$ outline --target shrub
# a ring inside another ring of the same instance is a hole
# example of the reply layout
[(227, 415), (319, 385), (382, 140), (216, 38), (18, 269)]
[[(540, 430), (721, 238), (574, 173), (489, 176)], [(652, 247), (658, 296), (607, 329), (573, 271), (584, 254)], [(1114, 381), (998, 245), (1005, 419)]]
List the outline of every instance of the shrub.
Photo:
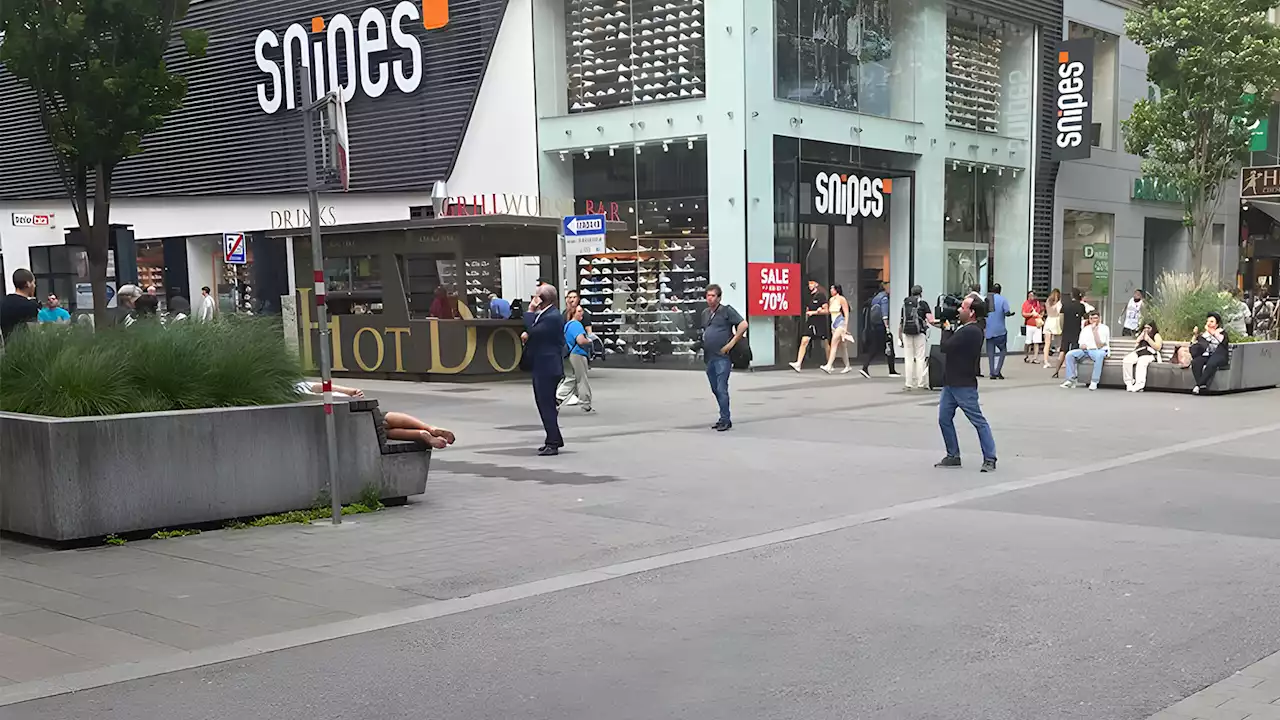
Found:
[[(1167, 340), (1185, 341), (1190, 339), (1194, 328), (1203, 328), (1205, 319), (1210, 312), (1217, 312), (1222, 316), (1224, 325), (1229, 322), (1236, 305), (1231, 295), (1223, 290), (1209, 273), (1196, 274), (1164, 272), (1157, 280), (1156, 291), (1144, 305), (1144, 320), (1154, 320), (1158, 325), (1162, 337)], [(1238, 339), (1234, 333), (1228, 332), (1231, 341), (1235, 343)]]
[(59, 417), (89, 416), (184, 409), (282, 404), (298, 400), (294, 385), (302, 377), (299, 361), (288, 349), (277, 323), (268, 318), (232, 318), (210, 323), (189, 321), (168, 325), (145, 321), (128, 328), (93, 330), (84, 326), (33, 326), (12, 336), (0, 361), (0, 410)]

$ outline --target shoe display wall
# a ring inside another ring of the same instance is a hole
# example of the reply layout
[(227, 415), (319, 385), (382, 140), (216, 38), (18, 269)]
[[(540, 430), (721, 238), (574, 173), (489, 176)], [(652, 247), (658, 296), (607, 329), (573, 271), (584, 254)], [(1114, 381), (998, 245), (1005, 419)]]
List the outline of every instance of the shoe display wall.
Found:
[(776, 28), (777, 96), (782, 99), (884, 116), (890, 115), (891, 84), (894, 44), (891, 34), (894, 6), (890, 0), (793, 0), (776, 6)]
[[(619, 356), (653, 364), (663, 357), (694, 359), (698, 353), (692, 348), (698, 336), (699, 314), (704, 306), (709, 269), (709, 239), (704, 228), (644, 231), (633, 238), (628, 247), (607, 247), (605, 253), (578, 257), (578, 286), (583, 305), (592, 315), (592, 330), (603, 339), (606, 357)], [(642, 214), (661, 215), (667, 206), (678, 207), (678, 201), (644, 201)]]
[(968, 22), (963, 17), (948, 17), (947, 33), (946, 108), (948, 125), (989, 133), (999, 133), (1001, 114), (1001, 86), (1000, 73), (1001, 53), (1004, 45), (1000, 29), (995, 29)]
[(705, 96), (705, 58), (703, 36), (703, 0), (566, 0), (568, 99), (571, 113), (643, 103)]

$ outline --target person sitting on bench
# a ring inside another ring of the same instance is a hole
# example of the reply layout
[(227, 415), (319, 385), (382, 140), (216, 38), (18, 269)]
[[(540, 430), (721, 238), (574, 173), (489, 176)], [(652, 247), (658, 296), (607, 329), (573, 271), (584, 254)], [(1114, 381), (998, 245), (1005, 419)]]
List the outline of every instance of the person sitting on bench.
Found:
[(1196, 384), (1191, 391), (1195, 394), (1200, 394), (1208, 390), (1217, 372), (1228, 364), (1229, 356), (1229, 342), (1223, 329), (1221, 316), (1215, 312), (1209, 312), (1206, 317), (1204, 333), (1198, 327), (1193, 330), (1193, 340), (1190, 348), (1192, 373)]
[(1146, 385), (1148, 366), (1159, 359), (1159, 354), (1164, 342), (1159, 333), (1157, 323), (1152, 319), (1143, 324), (1137, 334), (1135, 350), (1123, 358), (1123, 376), (1127, 392), (1142, 392)]
[[(394, 412), (380, 412), (382, 425), (388, 439), (394, 440), (420, 442), (436, 449), (442, 449), (455, 443), (456, 437), (453, 432), (444, 428), (433, 427), (414, 417), (404, 413)], [(357, 388), (333, 385), (333, 393), (335, 397), (362, 399), (366, 396), (363, 391)], [(301, 395), (323, 395), (323, 385), (318, 382), (301, 381), (296, 386)]]
[(1110, 331), (1108, 327), (1100, 323), (1100, 316), (1097, 310), (1090, 310), (1087, 315), (1088, 323), (1079, 333), (1078, 348), (1067, 353), (1066, 362), (1067, 379), (1061, 386), (1065, 388), (1074, 388), (1078, 386), (1078, 362), (1088, 356), (1094, 363), (1089, 390), (1096, 390), (1102, 374), (1104, 361), (1109, 354)]

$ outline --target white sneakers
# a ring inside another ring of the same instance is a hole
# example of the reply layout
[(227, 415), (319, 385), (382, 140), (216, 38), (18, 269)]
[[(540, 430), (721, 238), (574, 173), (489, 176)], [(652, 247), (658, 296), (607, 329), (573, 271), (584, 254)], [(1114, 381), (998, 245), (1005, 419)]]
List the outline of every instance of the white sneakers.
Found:
[(1074, 389), (1078, 386), (1075, 380), (1068, 380), (1061, 384), (1061, 388)]
[(1091, 382), (1087, 388), (1091, 391), (1096, 391), (1098, 388), (1098, 384), (1095, 382)]

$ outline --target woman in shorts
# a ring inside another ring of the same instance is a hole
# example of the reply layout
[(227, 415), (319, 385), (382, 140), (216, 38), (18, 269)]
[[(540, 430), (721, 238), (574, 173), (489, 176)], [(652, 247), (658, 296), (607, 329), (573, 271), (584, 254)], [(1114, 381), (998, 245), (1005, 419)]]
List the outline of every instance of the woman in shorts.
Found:
[(849, 373), (852, 369), (850, 363), (848, 346), (852, 341), (848, 326), (850, 311), (848, 300), (843, 296), (842, 285), (836, 284), (831, 286), (828, 308), (832, 331), (827, 363), (820, 368), (830, 375), (834, 370), (834, 361), (838, 352), (842, 355), (844, 365), (841, 374)]
[(1045, 322), (1043, 328), (1043, 368), (1050, 368), (1049, 359), (1053, 342), (1055, 337), (1061, 337), (1063, 330), (1061, 291), (1055, 287), (1050, 294), (1045, 304)]
[(1024, 363), (1033, 363), (1038, 360), (1039, 352), (1039, 346), (1043, 341), (1043, 328), (1046, 309), (1043, 303), (1039, 301), (1034, 291), (1029, 291), (1022, 307), (1022, 315), (1025, 321), (1025, 337), (1026, 351), (1024, 357)]

